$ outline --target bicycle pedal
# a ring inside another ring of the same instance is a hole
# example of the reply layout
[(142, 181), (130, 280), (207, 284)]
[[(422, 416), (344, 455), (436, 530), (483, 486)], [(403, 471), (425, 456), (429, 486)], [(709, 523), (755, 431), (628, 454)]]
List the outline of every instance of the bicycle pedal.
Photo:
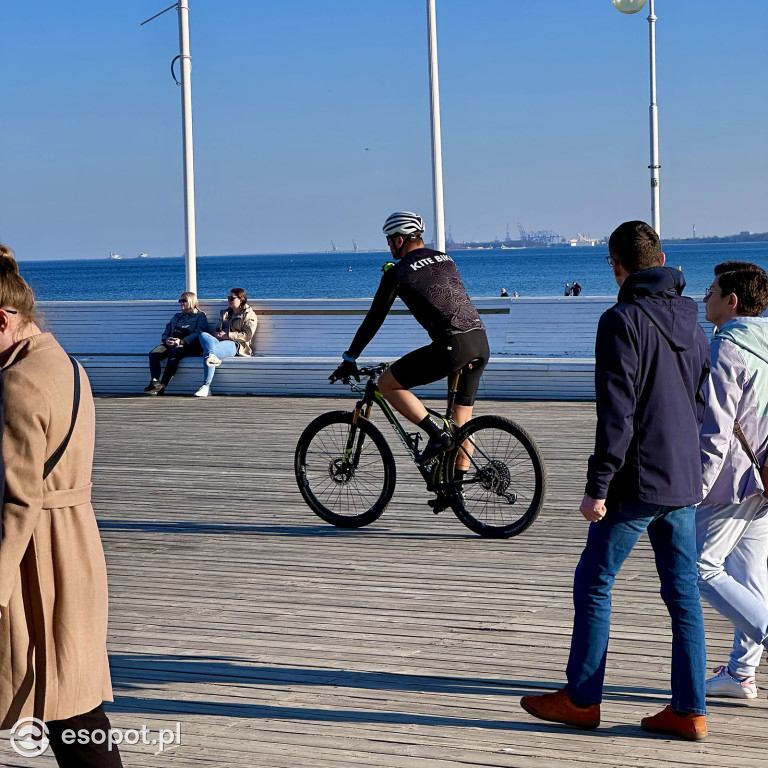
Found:
[(428, 504), (433, 510), (433, 514), (438, 514), (443, 511), (449, 508), (449, 504), (442, 498), (438, 497), (438, 498), (428, 500)]

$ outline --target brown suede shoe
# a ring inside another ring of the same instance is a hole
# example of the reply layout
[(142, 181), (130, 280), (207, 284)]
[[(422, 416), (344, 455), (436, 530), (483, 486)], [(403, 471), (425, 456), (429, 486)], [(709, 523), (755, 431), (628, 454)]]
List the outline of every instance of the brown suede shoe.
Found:
[(658, 714), (641, 719), (641, 726), (643, 730), (654, 733), (676, 736), (688, 740), (701, 740), (706, 738), (708, 734), (705, 715), (689, 714), (683, 716), (676, 714), (669, 705)]
[(600, 705), (596, 704), (586, 707), (581, 707), (574, 704), (564, 690), (559, 690), (553, 693), (538, 695), (527, 695), (521, 698), (520, 703), (523, 709), (533, 716), (543, 720), (560, 723), (583, 729), (594, 729), (600, 724)]

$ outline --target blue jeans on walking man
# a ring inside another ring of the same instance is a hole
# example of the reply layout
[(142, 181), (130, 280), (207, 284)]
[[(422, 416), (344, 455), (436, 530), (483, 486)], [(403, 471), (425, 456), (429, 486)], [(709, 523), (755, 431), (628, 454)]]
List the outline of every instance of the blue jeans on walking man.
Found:
[(634, 501), (608, 507), (608, 512), (602, 520), (590, 524), (587, 542), (575, 574), (573, 595), (575, 614), (565, 690), (576, 705), (587, 706), (601, 703), (611, 618), (611, 588), (622, 565), (646, 529), (654, 551), (656, 567), (661, 583), (661, 594), (672, 620), (672, 660), (671, 667), (672, 709), (682, 713), (706, 714), (705, 691), (706, 657), (703, 617), (697, 582), (695, 516), (695, 506), (677, 508)]
[(213, 380), (215, 372), (215, 367), (207, 365), (206, 359), (209, 354), (213, 354), (222, 359), (226, 357), (234, 357), (237, 353), (237, 346), (235, 342), (230, 340), (219, 340), (209, 333), (203, 332), (199, 338), (203, 351), (204, 384), (210, 386)]

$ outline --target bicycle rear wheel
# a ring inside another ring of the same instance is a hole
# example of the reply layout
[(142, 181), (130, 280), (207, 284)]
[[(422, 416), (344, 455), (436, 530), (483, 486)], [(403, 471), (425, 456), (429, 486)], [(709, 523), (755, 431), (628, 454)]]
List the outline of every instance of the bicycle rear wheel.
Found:
[(393, 495), (396, 479), (396, 470), (394, 457), (381, 432), (362, 415), (354, 426), (351, 412), (338, 411), (324, 414), (310, 423), (299, 438), (295, 455), (295, 473), (299, 489), (310, 508), (322, 519), (338, 527), (355, 528), (370, 524), (381, 515)]
[(545, 496), (546, 478), (543, 462), (537, 446), (525, 430), (510, 420), (496, 416), (481, 416), (471, 420), (461, 427), (456, 436), (456, 446), (446, 459), (448, 480), (453, 483), (456, 458), (460, 453), (471, 454), (470, 465), (461, 487), (453, 488), (451, 500), (454, 513), (467, 527), (484, 537), (495, 538), (509, 538), (526, 530), (538, 516)]

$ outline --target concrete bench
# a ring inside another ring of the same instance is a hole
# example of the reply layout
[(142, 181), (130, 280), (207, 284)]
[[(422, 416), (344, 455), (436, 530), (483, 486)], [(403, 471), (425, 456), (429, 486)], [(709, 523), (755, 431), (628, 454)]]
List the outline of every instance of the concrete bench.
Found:
[[(543, 297), (539, 298), (473, 298), (488, 330), (491, 358), (481, 383), (480, 397), (504, 399), (584, 400), (594, 398), (594, 339), (599, 316), (616, 301), (613, 297)], [(327, 377), (339, 362), (370, 305), (370, 299), (275, 299), (250, 302), (259, 318), (253, 357), (226, 358), (216, 373), (213, 394), (243, 395), (334, 396), (350, 394), (347, 387), (328, 384)], [(47, 330), (52, 331), (64, 348), (84, 364), (96, 394), (139, 394), (148, 381), (147, 352), (159, 343), (161, 332), (179, 305), (169, 301), (40, 302), (39, 308)], [(360, 365), (393, 359), (430, 341), (402, 303), (397, 301), (379, 333), (360, 358)], [(202, 382), (202, 358), (184, 358), (168, 393), (192, 394)], [(199, 302), (213, 329), (225, 300)], [(421, 394), (441, 396), (445, 389), (444, 381), (418, 389)]]

